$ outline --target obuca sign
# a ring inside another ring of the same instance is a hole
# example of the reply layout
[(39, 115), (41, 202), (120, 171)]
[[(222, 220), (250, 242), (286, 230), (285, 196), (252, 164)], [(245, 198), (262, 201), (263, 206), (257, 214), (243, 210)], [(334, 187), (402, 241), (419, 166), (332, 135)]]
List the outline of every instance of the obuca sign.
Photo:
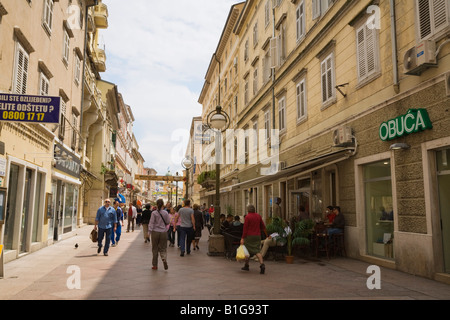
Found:
[(387, 141), (407, 135), (418, 132), (433, 128), (433, 127), (426, 109), (410, 109), (407, 114), (398, 117), (394, 119), (389, 120), (386, 122), (382, 123), (379, 129), (379, 135), (382, 141)]

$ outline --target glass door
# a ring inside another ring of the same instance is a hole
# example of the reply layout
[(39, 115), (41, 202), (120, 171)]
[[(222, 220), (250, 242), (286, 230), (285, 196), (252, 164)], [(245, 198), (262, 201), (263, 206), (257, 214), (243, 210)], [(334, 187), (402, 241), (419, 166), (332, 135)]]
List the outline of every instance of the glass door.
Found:
[(28, 226), (29, 226), (31, 216), (32, 208), (31, 200), (32, 188), (32, 170), (26, 168), (25, 177), (25, 181), (23, 199), (23, 203), (21, 219), (21, 233), (20, 252), (22, 253), (27, 252), (27, 245), (28, 241), (27, 241), (29, 230)]
[(370, 255), (393, 259), (393, 238), (394, 226), (392, 189), (391, 174), (391, 169), (390, 160), (369, 164), (364, 166), (364, 181), (366, 229), (367, 253)]
[(439, 195), (439, 200), (442, 235), (443, 252), (445, 272), (450, 274), (450, 196), (449, 198), (450, 190), (450, 165), (448, 161), (450, 158), (450, 149), (437, 152), (437, 172)]
[(17, 249), (17, 245), (14, 245), (15, 227), (16, 216), (17, 200), (17, 196), (19, 173), (19, 166), (12, 164), (11, 163), (10, 167), (7, 202), (4, 229), (5, 227), (4, 236), (4, 246), (5, 250), (10, 250)]

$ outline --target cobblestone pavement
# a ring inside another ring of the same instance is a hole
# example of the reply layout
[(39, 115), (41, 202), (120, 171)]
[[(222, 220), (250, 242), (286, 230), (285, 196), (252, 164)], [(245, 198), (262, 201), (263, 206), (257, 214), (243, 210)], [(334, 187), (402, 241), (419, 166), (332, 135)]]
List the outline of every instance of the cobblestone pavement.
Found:
[(141, 230), (123, 234), (119, 245), (110, 249), (109, 256), (98, 254), (96, 245), (90, 241), (89, 236), (92, 226), (87, 226), (77, 229), (78, 235), (8, 263), (4, 265), (5, 278), (0, 280), (0, 300), (121, 300), (222, 301), (333, 300), (450, 300), (450, 286), (446, 284), (381, 267), (381, 289), (368, 290), (367, 281), (371, 274), (367, 273), (368, 264), (360, 261), (346, 258), (323, 259), (307, 258), (296, 258), (293, 264), (287, 264), (283, 261), (266, 261), (266, 274), (259, 275), (259, 263), (252, 261), (249, 272), (241, 271), (241, 263), (220, 257), (208, 255), (208, 234), (204, 232), (200, 245), (200, 250), (192, 251), (190, 255), (180, 257), (178, 247), (168, 247), (168, 261), (169, 269), (165, 271), (160, 261), (158, 270), (151, 270), (151, 244), (144, 242)]

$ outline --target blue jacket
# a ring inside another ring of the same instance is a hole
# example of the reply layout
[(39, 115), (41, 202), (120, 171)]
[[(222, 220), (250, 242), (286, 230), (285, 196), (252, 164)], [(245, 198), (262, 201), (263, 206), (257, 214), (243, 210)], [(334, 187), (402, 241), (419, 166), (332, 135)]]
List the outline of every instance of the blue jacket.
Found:
[(103, 206), (98, 209), (96, 217), (96, 219), (94, 220), (98, 221), (98, 227), (102, 229), (108, 229), (113, 228), (114, 224), (118, 224), (116, 210), (111, 206), (107, 208)]

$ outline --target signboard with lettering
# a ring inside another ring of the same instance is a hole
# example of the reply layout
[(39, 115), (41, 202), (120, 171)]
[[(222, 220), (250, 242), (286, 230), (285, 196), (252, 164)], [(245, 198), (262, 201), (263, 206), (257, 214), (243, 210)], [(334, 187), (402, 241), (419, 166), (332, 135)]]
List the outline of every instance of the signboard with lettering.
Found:
[(382, 141), (387, 141), (407, 135), (418, 132), (434, 128), (430, 120), (428, 113), (426, 109), (410, 109), (407, 114), (398, 117), (394, 119), (389, 120), (381, 124), (379, 131), (379, 136)]
[(59, 144), (55, 144), (54, 149), (54, 159), (55, 163), (54, 167), (59, 170), (72, 176), (80, 179), (80, 174), (81, 162), (79, 158), (72, 152)]
[(32, 123), (53, 124), (58, 124), (60, 120), (60, 110), (61, 98), (59, 97), (40, 96), (20, 95), (0, 93), (0, 121)]
[(135, 175), (135, 180), (157, 181), (173, 182), (176, 181), (184, 181), (184, 177), (182, 176), (160, 176), (142, 175)]

